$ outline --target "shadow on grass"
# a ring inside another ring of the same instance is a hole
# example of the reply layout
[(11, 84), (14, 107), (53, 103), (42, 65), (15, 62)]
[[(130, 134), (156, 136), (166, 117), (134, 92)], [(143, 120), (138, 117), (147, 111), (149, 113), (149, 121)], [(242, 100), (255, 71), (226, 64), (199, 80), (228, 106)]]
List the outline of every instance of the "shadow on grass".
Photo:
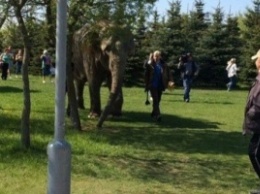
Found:
[(235, 103), (229, 102), (225, 102), (221, 101), (217, 102), (218, 101), (206, 100), (200, 101), (194, 100), (196, 101), (191, 101), (190, 103), (205, 104), (216, 104), (227, 105), (231, 105)]
[(21, 93), (23, 90), (21, 88), (9, 86), (1, 86), (0, 89), (1, 93)]
[[(131, 145), (137, 148), (149, 150), (175, 151), (176, 152), (191, 153), (240, 154), (244, 154), (244, 151), (241, 151), (241, 147), (235, 147), (242, 142), (243, 138), (240, 132), (226, 132), (218, 129), (218, 125), (222, 124), (205, 120), (200, 120), (196, 119), (179, 117), (174, 115), (164, 115), (162, 122), (158, 123), (152, 120), (149, 114), (140, 112), (126, 112), (122, 118), (113, 118), (104, 123), (104, 127), (102, 131), (93, 130), (94, 127), (82, 134), (95, 138), (95, 142), (98, 134), (103, 137), (99, 140), (104, 141), (103, 136), (109, 144), (120, 145)], [(44, 116), (44, 120), (36, 119), (31, 118), (31, 135), (38, 134), (45, 136), (52, 136), (54, 132), (54, 119), (52, 114)], [(1, 132), (7, 134), (20, 134), (20, 126), (21, 122), (20, 118), (16, 118), (6, 115), (0, 109), (0, 114)], [(97, 120), (86, 120), (85, 123), (90, 125), (95, 126)]]
[(227, 105), (231, 105), (235, 103), (229, 102), (225, 102), (221, 101), (217, 102), (219, 101), (206, 100), (202, 100), (198, 101), (200, 100), (196, 100), (190, 99), (192, 100), (188, 103), (184, 102), (185, 101), (181, 98), (179, 99), (168, 100), (168, 102), (182, 102), (185, 106), (185, 104), (189, 105), (187, 104), (214, 104)]
[(109, 119), (112, 121), (126, 122), (129, 127), (129, 123), (138, 124), (142, 125), (141, 123), (146, 124), (144, 125), (151, 124), (158, 127), (159, 126), (163, 128), (169, 128), (172, 129), (179, 128), (206, 129), (217, 129), (219, 124), (222, 124), (220, 123), (214, 122), (210, 122), (206, 120), (201, 120), (190, 118), (180, 117), (175, 115), (163, 114), (162, 115), (162, 122), (156, 122), (151, 118), (150, 113), (138, 112), (124, 112), (124, 116), (117, 118), (117, 117)]
[[(88, 146), (88, 144), (76, 145), (72, 143), (73, 173), (105, 179), (104, 178), (122, 179), (126, 176), (140, 180), (144, 182), (149, 181), (156, 181), (173, 185), (178, 185), (184, 182), (190, 183), (192, 187), (209, 187), (213, 179), (222, 179), (223, 173), (231, 171), (238, 176), (232, 177), (225, 174), (225, 180), (229, 180), (233, 187), (239, 182), (245, 185), (250, 185), (251, 180), (243, 178), (243, 173), (241, 173), (241, 164), (237, 162), (238, 156), (246, 154), (246, 149), (243, 145), (247, 139), (242, 137), (240, 132), (226, 132), (218, 129), (218, 123), (213, 123), (203, 120), (198, 120), (187, 118), (183, 118), (172, 115), (165, 115), (162, 123), (150, 123), (150, 117), (146, 113), (126, 112), (123, 118), (117, 123), (112, 123), (113, 128), (105, 128), (101, 131), (89, 131), (81, 134), (83, 139), (87, 137), (95, 144), (108, 144), (116, 146), (126, 146), (131, 150), (120, 153), (109, 155), (107, 151), (98, 151), (90, 150), (90, 155), (83, 146)], [(47, 144), (42, 139), (32, 140), (32, 148), (28, 150), (22, 150), (19, 145), (21, 140), (17, 138), (17, 133), (20, 133), (20, 118), (9, 117), (0, 113), (1, 132), (0, 141), (0, 163), (4, 163), (12, 165), (17, 165), (26, 162), (31, 165), (46, 166), (46, 148)], [(54, 130), (50, 128), (51, 124), (46, 120), (54, 118), (50, 116), (44, 120), (32, 120), (32, 138), (35, 134), (46, 135), (51, 138)], [(216, 160), (217, 155), (234, 155), (234, 161)], [(205, 157), (194, 157), (190, 155), (196, 153), (203, 154)], [(175, 153), (183, 154), (183, 157), (178, 156), (174, 157)], [(74, 133), (69, 133), (73, 141)], [(110, 119), (114, 122), (118, 119)]]
[(163, 95), (167, 95), (178, 96), (183, 96), (183, 94), (181, 93), (168, 92), (164, 92)]
[(136, 149), (151, 150), (149, 151), (157, 150), (169, 152), (190, 153), (213, 154), (224, 154), (228, 155), (231, 154), (242, 155), (246, 152), (242, 145), (246, 145), (245, 140), (240, 131), (236, 132), (231, 132), (223, 131), (217, 127), (222, 123), (210, 122), (206, 120), (198, 120), (196, 119), (179, 117), (174, 115), (164, 115), (162, 123), (157, 123), (151, 120), (150, 116), (146, 113), (126, 112), (122, 118), (114, 118), (110, 119), (111, 123), (110, 124), (104, 123), (104, 126), (102, 130), (97, 132), (92, 130), (87, 131), (88, 135), (95, 141), (106, 142), (113, 145), (128, 145), (132, 146)]
[[(0, 86), (0, 93), (22, 93), (23, 91), (23, 89), (17, 87), (7, 86)], [(30, 90), (30, 92), (34, 93), (39, 92), (41, 91), (39, 90)]]
[[(19, 163), (24, 160), (25, 161), (31, 158), (38, 160), (42, 159), (46, 157), (46, 151), (47, 143), (43, 140), (47, 138), (51, 140), (54, 133), (54, 129), (49, 126), (54, 126), (53, 122), (48, 122), (45, 120), (31, 119), (30, 124), (30, 131), (31, 145), (30, 149), (26, 150), (22, 148), (21, 143), (21, 118), (11, 116), (7, 114), (0, 109), (0, 121), (1, 125), (0, 130), (1, 135), (0, 138), (0, 155), (3, 157), (0, 157), (0, 162), (7, 163)], [(54, 118), (50, 116), (48, 117), (44, 117), (50, 120)], [(38, 138), (35, 139), (36, 135)], [(39, 133), (41, 137), (39, 138)]]
[[(219, 154), (228, 155), (232, 154), (237, 155), (243, 155), (246, 153), (246, 149), (244, 149), (243, 145), (246, 145), (245, 140), (246, 138), (242, 137), (241, 132), (229, 132), (210, 130), (175, 129), (163, 130), (159, 128), (139, 128), (133, 129), (120, 126), (116, 129), (110, 129), (102, 131), (102, 141), (104, 141), (104, 137), (110, 144), (115, 145), (130, 145), (136, 149), (140, 149), (153, 151), (155, 150), (165, 152), (174, 152), (190, 154), (196, 153), (205, 154)], [(94, 137), (96, 141), (97, 140), (95, 135)]]
[(0, 163), (7, 163), (11, 165), (17, 164), (21, 164), (21, 161), (26, 161), (31, 160), (31, 162), (30, 163), (34, 165), (33, 163), (45, 163), (46, 157), (46, 149), (47, 145), (42, 142), (31, 142), (31, 147), (28, 149), (24, 149), (21, 145), (20, 137), (18, 140), (17, 138), (3, 135), (0, 139), (0, 153), (1, 157), (0, 159)]
[[(119, 155), (100, 154), (90, 158), (87, 157), (84, 163), (89, 163), (82, 169), (75, 168), (75, 173), (89, 175), (98, 178), (111, 178), (110, 169), (115, 167), (113, 177), (119, 179), (126, 174), (143, 181), (156, 181), (168, 184), (178, 185), (184, 182), (198, 188), (198, 189), (208, 187), (217, 180), (222, 184), (231, 188), (236, 188), (238, 182), (244, 185), (252, 185), (252, 181), (246, 178), (246, 172), (241, 172), (241, 168), (249, 168), (243, 162), (239, 161), (240, 157), (247, 154), (247, 150), (248, 138), (243, 137), (240, 132), (228, 132), (212, 129), (195, 130), (191, 128), (187, 129), (181, 128), (169, 128), (163, 129), (159, 126), (131, 128), (123, 125), (105, 129), (97, 133), (89, 133), (88, 136), (95, 142), (106, 143), (118, 147), (128, 146), (129, 151)], [(227, 172), (232, 172), (230, 175), (226, 175)], [(83, 161), (77, 161), (78, 165)], [(79, 154), (76, 152), (74, 156)]]
[[(236, 188), (238, 182), (244, 185), (253, 185), (251, 179), (245, 179), (246, 173), (241, 173), (241, 168), (246, 168), (249, 166), (241, 166), (241, 162), (239, 158), (247, 154), (248, 137), (243, 137), (240, 131), (236, 132), (228, 132), (218, 128), (219, 123), (209, 122), (205, 120), (199, 120), (188, 118), (184, 118), (172, 115), (164, 115), (162, 123), (150, 123), (150, 117), (145, 113), (126, 112), (120, 123), (111, 127), (105, 127), (100, 131), (89, 131), (86, 133), (93, 142), (104, 143), (118, 147), (128, 147), (129, 152), (115, 156), (107, 154), (99, 154), (92, 158), (88, 158), (83, 162), (89, 164), (81, 169), (75, 168), (74, 173), (88, 175), (98, 178), (111, 178), (111, 171), (108, 169), (114, 168), (112, 177), (120, 179), (125, 174), (143, 181), (157, 181), (163, 183), (177, 185), (181, 184), (185, 182), (193, 187), (200, 188), (210, 187), (217, 180), (223, 180), (218, 182), (227, 187)], [(232, 171), (231, 175), (225, 175), (228, 171)], [(82, 153), (73, 152), (78, 156)], [(222, 179), (224, 175), (225, 179)]]

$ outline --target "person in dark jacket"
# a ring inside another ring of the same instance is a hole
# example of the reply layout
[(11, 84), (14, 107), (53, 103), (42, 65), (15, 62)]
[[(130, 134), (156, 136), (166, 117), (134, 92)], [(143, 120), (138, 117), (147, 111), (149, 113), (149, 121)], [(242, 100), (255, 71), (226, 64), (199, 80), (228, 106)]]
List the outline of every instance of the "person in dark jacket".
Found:
[[(243, 130), (243, 134), (251, 134), (252, 136), (249, 143), (248, 152), (249, 157), (254, 170), (259, 178), (260, 178), (260, 50), (259, 50), (256, 55), (252, 56), (252, 60), (256, 60), (255, 63), (258, 75), (249, 92), (245, 109), (244, 117)], [(251, 194), (260, 194), (260, 190), (254, 190), (256, 191), (251, 191)]]
[(145, 90), (146, 92), (150, 91), (152, 99), (153, 99), (153, 109), (151, 115), (157, 122), (161, 121), (161, 118), (159, 105), (161, 100), (162, 92), (168, 87), (173, 87), (174, 84), (172, 76), (170, 71), (167, 65), (161, 58), (161, 52), (159, 51), (155, 51), (155, 52), (150, 54), (149, 59), (145, 64)]
[(178, 69), (180, 69), (182, 81), (183, 81), (184, 94), (183, 97), (184, 102), (190, 102), (190, 93), (193, 80), (198, 74), (199, 70), (199, 68), (197, 64), (193, 59), (193, 57), (191, 53), (187, 53), (186, 55), (182, 55), (179, 59)]

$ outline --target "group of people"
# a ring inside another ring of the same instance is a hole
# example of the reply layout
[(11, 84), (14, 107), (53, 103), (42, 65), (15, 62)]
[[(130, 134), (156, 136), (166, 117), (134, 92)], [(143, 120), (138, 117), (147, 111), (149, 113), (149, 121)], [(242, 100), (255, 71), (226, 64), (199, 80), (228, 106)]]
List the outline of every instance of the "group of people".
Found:
[[(147, 59), (144, 66), (145, 70), (145, 90), (147, 93), (147, 98), (150, 94), (150, 100), (153, 101), (153, 110), (151, 115), (155, 120), (160, 121), (161, 119), (159, 106), (161, 98), (162, 92), (168, 87), (172, 88), (174, 84), (172, 76), (168, 67), (162, 59), (160, 51), (155, 51), (154, 53), (150, 53), (149, 59)], [(190, 94), (191, 88), (193, 81), (198, 75), (199, 71), (199, 65), (195, 62), (191, 53), (186, 53), (179, 58), (179, 62), (177, 66), (180, 71), (184, 90), (183, 97), (183, 102), (190, 103)], [(226, 69), (229, 80), (230, 81), (226, 84), (228, 92), (236, 86), (237, 78), (237, 72), (240, 70), (237, 66), (235, 58), (231, 58), (227, 63)], [(147, 100), (145, 104), (149, 104)]]
[[(255, 64), (257, 71), (257, 75), (255, 81), (252, 85), (248, 95), (247, 101), (244, 113), (243, 131), (242, 135), (250, 134), (251, 137), (248, 148), (248, 152), (249, 158), (254, 170), (260, 179), (260, 49), (253, 57), (252, 55), (252, 60), (255, 60)], [(145, 63), (145, 91), (150, 92), (153, 100), (153, 107), (151, 117), (155, 119), (155, 121), (161, 121), (161, 118), (159, 105), (161, 100), (162, 92), (168, 87), (173, 87), (174, 85), (173, 78), (169, 69), (165, 62), (162, 60), (160, 51), (156, 51), (150, 54), (149, 59)], [(184, 102), (189, 102), (190, 98), (189, 94), (192, 81), (194, 76), (198, 75), (199, 70), (198, 65), (194, 62), (190, 53), (189, 53), (180, 57), (178, 67), (180, 69), (182, 80), (183, 80), (184, 94), (183, 98)], [(227, 62), (227, 66), (226, 68), (228, 77), (230, 80), (227, 86), (228, 92), (235, 86), (236, 82), (237, 72), (239, 69), (236, 64), (236, 58), (232, 58)], [(260, 194), (260, 190), (254, 190), (249, 193), (254, 194)]]
[[(6, 48), (5, 48), (3, 52), (1, 53), (0, 58), (0, 65), (2, 74), (1, 75), (1, 79), (6, 81), (9, 76), (11, 79), (11, 70), (13, 69), (13, 65), (15, 65), (15, 75), (17, 78), (20, 74), (21, 76), (23, 61), (23, 51), (22, 49), (18, 49), (17, 53), (15, 55), (11, 48), (10, 46)], [(48, 51), (48, 50), (45, 49), (40, 57), (41, 62), (42, 76), (42, 82), (45, 83), (46, 81), (46, 76), (50, 76), (51, 83), (52, 81), (53, 83), (53, 78), (55, 74), (55, 65), (52, 61), (51, 57)]]
[(2, 73), (1, 76), (2, 80), (7, 80), (8, 76), (11, 76), (11, 70), (14, 63), (16, 66), (16, 77), (21, 74), (23, 58), (23, 54), (22, 49), (19, 49), (17, 53), (14, 55), (10, 46), (7, 48), (6, 48), (0, 56), (0, 64)]
[[(161, 52), (157, 50), (156, 52), (150, 53), (149, 59), (145, 62), (144, 66), (145, 70), (145, 91), (150, 93), (153, 105), (151, 116), (155, 121), (159, 122), (161, 121), (160, 106), (161, 97), (163, 92), (166, 88), (171, 89), (174, 87), (174, 83), (172, 74), (166, 63), (165, 63), (161, 57)], [(194, 77), (198, 75), (199, 70), (198, 66), (193, 59), (191, 53), (188, 53), (180, 57), (178, 67), (180, 69), (182, 80), (183, 80), (184, 94), (183, 98), (184, 102), (190, 102), (190, 93), (192, 81)]]

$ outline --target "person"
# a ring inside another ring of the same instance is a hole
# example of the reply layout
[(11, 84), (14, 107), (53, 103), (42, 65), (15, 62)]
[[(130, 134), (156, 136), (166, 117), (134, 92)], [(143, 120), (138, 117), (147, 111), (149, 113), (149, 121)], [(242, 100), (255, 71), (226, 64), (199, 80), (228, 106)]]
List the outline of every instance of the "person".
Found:
[(161, 52), (157, 50), (156, 52), (150, 54), (149, 59), (145, 64), (145, 91), (150, 93), (153, 100), (152, 102), (153, 106), (151, 117), (155, 119), (158, 122), (162, 121), (161, 120), (161, 116), (160, 107), (159, 107), (161, 99), (162, 93), (168, 86), (173, 87), (174, 84), (172, 75), (166, 63), (162, 60), (161, 56)]
[(41, 65), (42, 71), (42, 79), (43, 77), (42, 83), (45, 83), (46, 82), (45, 79), (46, 76), (50, 75), (51, 59), (50, 54), (49, 56), (48, 50), (45, 49), (43, 52), (43, 53), (40, 58), (41, 58), (42, 67)]
[(191, 53), (187, 53), (186, 55), (182, 55), (179, 59), (178, 69), (180, 69), (182, 81), (183, 81), (183, 85), (184, 91), (183, 98), (184, 102), (190, 102), (190, 96), (191, 86), (194, 78), (198, 75), (199, 71), (199, 68), (197, 64), (193, 59), (193, 57)]
[(12, 78), (11, 75), (11, 71), (13, 67), (14, 59), (14, 54), (11, 46), (10, 46), (6, 49), (8, 49), (8, 52), (11, 57), (9, 60), (8, 64), (8, 68), (7, 72), (9, 76), (10, 80)]
[(15, 55), (16, 67), (16, 77), (21, 74), (21, 70), (23, 61), (23, 54), (22, 49), (19, 49), (17, 54)]
[[(252, 60), (256, 60), (255, 63), (256, 68), (258, 73), (254, 82), (250, 90), (247, 98), (247, 102), (245, 108), (244, 114), (243, 131), (243, 135), (249, 134), (252, 135), (249, 144), (248, 149), (248, 153), (250, 161), (259, 179), (260, 177), (260, 124), (260, 50), (255, 54), (257, 55), (252, 56)], [(256, 191), (251, 191), (251, 194), (260, 194), (260, 190), (254, 190)]]
[(7, 80), (8, 74), (9, 64), (12, 59), (12, 54), (11, 56), (9, 48), (6, 48), (3, 53), (2, 53), (0, 57), (2, 62), (2, 74), (1, 76), (2, 80)]
[(52, 63), (50, 69), (50, 78), (51, 82), (54, 82), (55, 72), (55, 65), (56, 64)]
[(237, 67), (236, 60), (235, 58), (231, 58), (227, 63), (227, 64), (226, 68), (229, 80), (229, 81), (226, 86), (227, 86), (227, 90), (229, 91), (235, 87), (236, 86), (237, 78), (237, 71), (239, 71), (239, 68)]

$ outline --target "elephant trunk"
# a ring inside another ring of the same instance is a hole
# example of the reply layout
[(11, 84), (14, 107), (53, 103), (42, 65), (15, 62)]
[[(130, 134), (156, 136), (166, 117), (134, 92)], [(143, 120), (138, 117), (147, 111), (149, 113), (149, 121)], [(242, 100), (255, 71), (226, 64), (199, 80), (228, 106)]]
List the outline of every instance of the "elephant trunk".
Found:
[(109, 99), (106, 106), (105, 106), (104, 110), (101, 115), (98, 121), (97, 127), (100, 128), (101, 128), (103, 123), (107, 117), (110, 112), (112, 108), (112, 106), (116, 99), (118, 95), (118, 93), (110, 93), (109, 98)]
[(112, 109), (115, 104), (116, 100), (117, 99), (120, 92), (122, 88), (123, 76), (123, 67), (122, 65), (119, 69), (118, 67), (120, 66), (117, 66), (111, 74), (112, 79), (110, 93), (107, 104), (106, 105), (98, 121), (97, 127), (100, 128), (101, 128), (103, 123), (107, 117), (111, 112)]

